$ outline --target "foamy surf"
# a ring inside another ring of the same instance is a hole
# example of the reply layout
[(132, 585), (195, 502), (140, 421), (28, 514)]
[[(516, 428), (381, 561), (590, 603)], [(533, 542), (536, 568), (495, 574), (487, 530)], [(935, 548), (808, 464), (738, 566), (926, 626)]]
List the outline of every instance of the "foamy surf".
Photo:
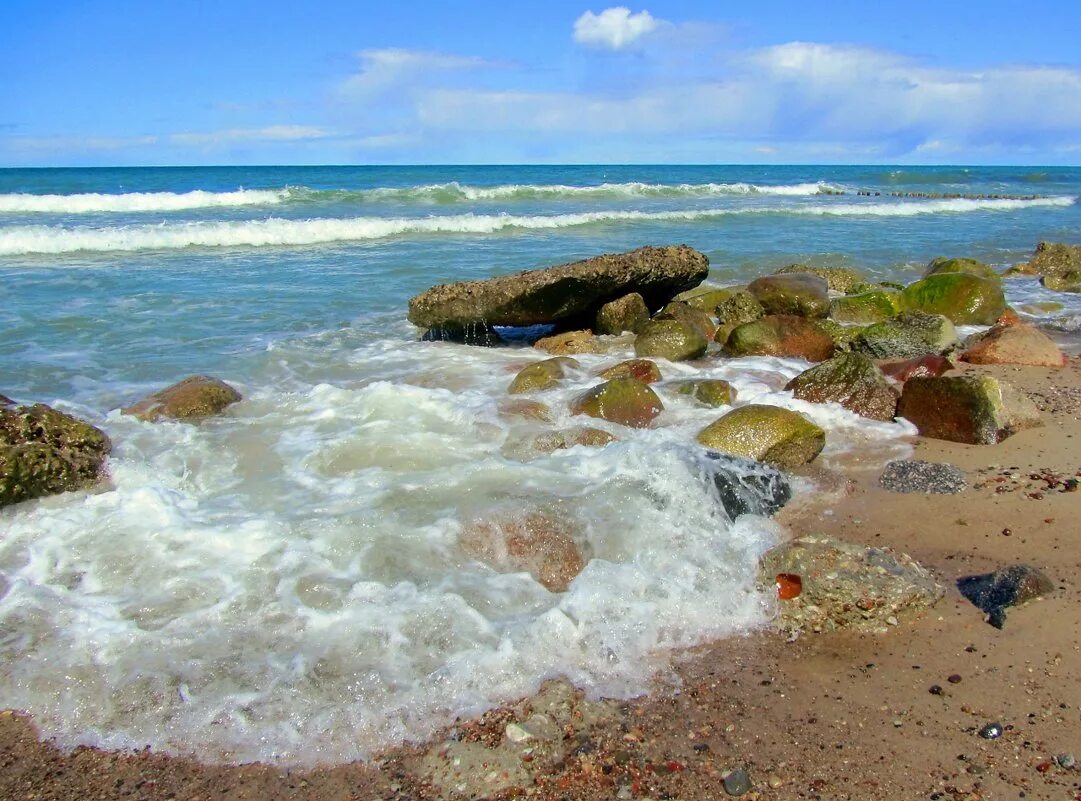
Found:
[(221, 208), (260, 205), (276, 205), (287, 201), (289, 190), (241, 190), (221, 192), (197, 190), (182, 193), (164, 192), (52, 194), (38, 194), (18, 193), (0, 194), (0, 213), (84, 214), (91, 213), (168, 212), (207, 208)]

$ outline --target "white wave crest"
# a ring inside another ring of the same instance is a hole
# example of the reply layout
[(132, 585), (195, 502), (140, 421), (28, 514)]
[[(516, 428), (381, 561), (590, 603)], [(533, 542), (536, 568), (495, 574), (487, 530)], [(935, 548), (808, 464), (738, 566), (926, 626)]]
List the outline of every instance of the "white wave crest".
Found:
[(693, 209), (650, 212), (623, 210), (547, 215), (474, 214), (444, 215), (415, 218), (390, 218), (368, 217), (291, 220), (278, 218), (250, 221), (168, 223), (99, 228), (74, 228), (59, 226), (19, 226), (0, 230), (0, 255), (57, 254), (85, 251), (118, 252), (206, 247), (231, 247), (296, 246), (379, 239), (397, 236), (445, 234), (490, 234), (508, 230), (546, 230), (617, 222), (696, 221), (751, 214), (835, 216), (905, 216), (983, 211), (1011, 211), (1037, 206), (1069, 206), (1077, 200), (1073, 196), (1025, 200), (972, 200), (958, 199), (921, 202), (823, 204), (783, 207)]
[(66, 194), (36, 194), (22, 193), (0, 194), (0, 213), (31, 213), (76, 214), (104, 212), (142, 212), (173, 211), (206, 208), (280, 204), (288, 198), (289, 190), (240, 190), (226, 192), (195, 190), (183, 193), (162, 192), (110, 194), (96, 193)]

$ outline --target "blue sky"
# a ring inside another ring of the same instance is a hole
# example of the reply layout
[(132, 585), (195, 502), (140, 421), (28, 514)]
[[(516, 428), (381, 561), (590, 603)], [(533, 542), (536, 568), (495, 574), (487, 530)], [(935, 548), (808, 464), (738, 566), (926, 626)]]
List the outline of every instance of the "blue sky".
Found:
[(954, 163), (1081, 164), (1081, 3), (1073, 2), (811, 2), (649, 2), (620, 7), (586, 2), (321, 2), (222, 0), (207, 2), (3, 0), (0, 14), (0, 165), (516, 163)]

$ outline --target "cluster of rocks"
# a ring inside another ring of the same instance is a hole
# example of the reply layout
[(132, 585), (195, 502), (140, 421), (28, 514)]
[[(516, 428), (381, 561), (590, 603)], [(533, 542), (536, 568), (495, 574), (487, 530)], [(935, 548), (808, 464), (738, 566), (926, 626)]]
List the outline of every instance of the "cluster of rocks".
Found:
[(1081, 291), (1081, 245), (1074, 245), (1059, 243), (1040, 242), (1030, 262), (1017, 265), (1010, 270), (1009, 274), (1039, 275), (1041, 284), (1052, 290), (1076, 293)]

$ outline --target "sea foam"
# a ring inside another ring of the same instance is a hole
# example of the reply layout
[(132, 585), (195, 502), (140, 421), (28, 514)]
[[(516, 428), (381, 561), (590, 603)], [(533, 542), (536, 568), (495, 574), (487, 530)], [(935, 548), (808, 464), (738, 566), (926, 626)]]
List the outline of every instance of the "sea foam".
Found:
[(0, 194), (0, 214), (11, 213), (74, 214), (113, 212), (167, 212), (206, 208), (281, 204), (289, 197), (288, 190), (241, 190), (221, 192), (198, 190), (181, 193), (165, 192), (53, 194), (34, 194), (22, 193)]

